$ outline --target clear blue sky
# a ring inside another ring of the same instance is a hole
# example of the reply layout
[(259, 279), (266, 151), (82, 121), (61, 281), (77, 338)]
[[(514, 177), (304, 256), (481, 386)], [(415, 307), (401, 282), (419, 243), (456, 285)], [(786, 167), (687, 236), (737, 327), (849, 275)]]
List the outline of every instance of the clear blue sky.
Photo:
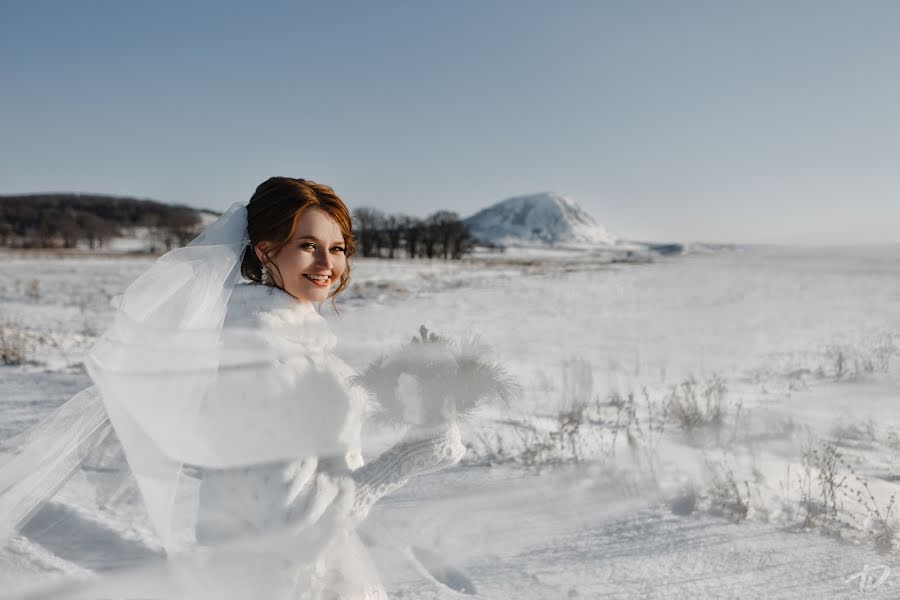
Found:
[(248, 199), (255, 186), (270, 175), (304, 177), (330, 184), (349, 204), (421, 215), (443, 207), (466, 215), (508, 196), (551, 190), (570, 195), (612, 231), (632, 239), (824, 243), (897, 242), (900, 233), (900, 1), (603, 1), (213, 2), (0, 0), (0, 194), (46, 191), (77, 191), (130, 195), (217, 209)]

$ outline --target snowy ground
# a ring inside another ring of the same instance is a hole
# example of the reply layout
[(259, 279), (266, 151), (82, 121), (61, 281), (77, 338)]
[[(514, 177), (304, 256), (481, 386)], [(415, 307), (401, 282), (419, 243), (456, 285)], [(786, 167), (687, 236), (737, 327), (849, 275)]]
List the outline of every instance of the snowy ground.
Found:
[[(380, 504), (363, 527), (390, 592), (402, 598), (502, 598), (895, 597), (900, 584), (896, 511), (893, 503), (900, 472), (900, 246), (855, 249), (749, 248), (659, 260), (650, 264), (609, 264), (566, 254), (486, 256), (459, 262), (357, 260), (352, 285), (338, 305), (340, 317), (325, 309), (339, 340), (338, 352), (356, 369), (413, 336), (420, 324), (451, 337), (478, 331), (524, 386), (515, 406), (485, 409), (463, 428), (470, 449), (463, 466), (417, 480)], [(89, 383), (78, 362), (111, 313), (107, 302), (150, 263), (146, 258), (32, 258), (15, 255), (0, 260), (0, 343), (23, 354), (23, 365), (0, 367), (0, 439), (21, 430)], [(79, 505), (51, 504), (0, 557), (0, 597), (40, 578), (85, 574), (93, 565), (144, 560), (158, 556), (158, 545), (141, 519), (114, 518)], [(374, 427), (367, 431), (366, 451), (373, 454), (389, 441)], [(52, 525), (71, 515), (64, 532)]]

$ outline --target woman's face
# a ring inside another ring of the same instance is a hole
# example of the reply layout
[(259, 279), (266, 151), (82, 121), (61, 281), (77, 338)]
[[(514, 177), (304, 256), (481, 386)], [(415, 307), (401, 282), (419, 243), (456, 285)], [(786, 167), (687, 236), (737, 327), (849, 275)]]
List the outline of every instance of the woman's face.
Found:
[[(326, 300), (332, 287), (338, 283), (346, 268), (345, 244), (343, 235), (337, 223), (324, 211), (315, 207), (309, 207), (302, 214), (292, 238), (271, 261), (277, 268), (267, 264), (271, 281), (297, 299), (314, 303), (320, 303)], [(266, 242), (260, 242), (257, 246), (257, 255), (264, 264), (262, 249), (265, 248)]]

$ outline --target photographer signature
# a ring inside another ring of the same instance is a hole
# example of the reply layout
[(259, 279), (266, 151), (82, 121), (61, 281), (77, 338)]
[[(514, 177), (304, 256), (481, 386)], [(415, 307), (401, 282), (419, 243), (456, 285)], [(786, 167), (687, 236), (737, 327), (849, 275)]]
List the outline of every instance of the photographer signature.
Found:
[(865, 564), (862, 570), (849, 576), (844, 582), (849, 583), (859, 578), (858, 590), (863, 592), (875, 590), (886, 581), (892, 570), (886, 565), (876, 565), (872, 566)]

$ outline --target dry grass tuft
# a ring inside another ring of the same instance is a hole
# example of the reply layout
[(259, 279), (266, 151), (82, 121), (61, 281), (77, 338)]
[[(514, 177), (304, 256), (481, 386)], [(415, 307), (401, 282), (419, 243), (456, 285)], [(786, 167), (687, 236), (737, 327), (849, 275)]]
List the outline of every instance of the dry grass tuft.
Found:
[(4, 320), (0, 320), (0, 361), (5, 365), (19, 365), (24, 363), (27, 358), (27, 352), (26, 337), (23, 330), (10, 324)]

